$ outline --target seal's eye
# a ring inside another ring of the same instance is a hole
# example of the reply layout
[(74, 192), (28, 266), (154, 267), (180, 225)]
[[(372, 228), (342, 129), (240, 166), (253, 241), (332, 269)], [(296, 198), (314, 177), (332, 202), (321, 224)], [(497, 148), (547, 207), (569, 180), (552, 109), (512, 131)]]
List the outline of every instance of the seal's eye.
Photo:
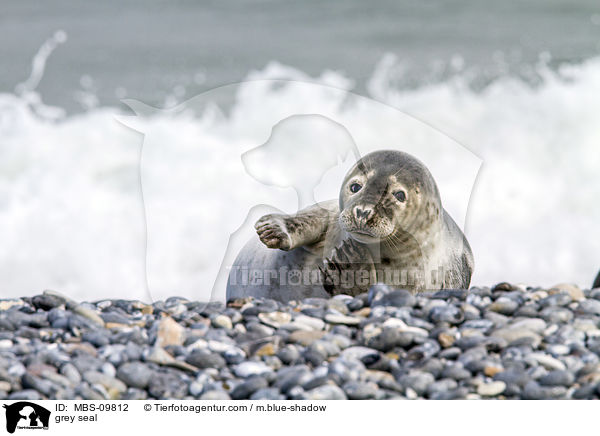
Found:
[(357, 193), (362, 187), (363, 186), (357, 183), (352, 183), (349, 188), (352, 193)]
[(394, 195), (398, 201), (403, 202), (407, 201), (406, 200), (406, 193), (403, 191), (399, 191), (395, 193), (394, 194)]

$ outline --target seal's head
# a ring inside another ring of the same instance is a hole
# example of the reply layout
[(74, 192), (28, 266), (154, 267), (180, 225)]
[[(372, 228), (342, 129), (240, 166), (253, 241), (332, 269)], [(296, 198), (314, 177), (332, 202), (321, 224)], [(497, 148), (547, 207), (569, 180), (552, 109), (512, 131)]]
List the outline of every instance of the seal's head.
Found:
[(344, 180), (339, 196), (340, 214), (339, 221), (342, 228), (354, 239), (363, 243), (373, 243), (382, 242), (404, 234), (420, 240), (420, 234), (430, 232), (434, 224), (442, 221), (442, 208), (438, 189), (430, 172), (419, 160), (403, 152), (385, 150), (371, 153), (359, 160), (350, 170)]

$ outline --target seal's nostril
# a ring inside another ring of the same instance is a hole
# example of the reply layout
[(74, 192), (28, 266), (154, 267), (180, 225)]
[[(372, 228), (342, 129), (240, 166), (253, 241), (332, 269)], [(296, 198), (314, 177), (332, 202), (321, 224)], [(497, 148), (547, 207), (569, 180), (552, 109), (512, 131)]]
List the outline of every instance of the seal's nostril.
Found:
[(367, 220), (371, 214), (372, 210), (371, 208), (362, 208), (356, 207), (354, 211), (355, 211), (355, 215), (358, 220), (362, 219)]

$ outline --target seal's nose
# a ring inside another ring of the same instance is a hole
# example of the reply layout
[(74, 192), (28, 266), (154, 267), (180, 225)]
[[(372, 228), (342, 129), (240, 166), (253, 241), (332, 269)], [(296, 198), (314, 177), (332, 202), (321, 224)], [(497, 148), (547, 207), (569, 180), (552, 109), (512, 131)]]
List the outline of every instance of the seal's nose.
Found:
[(356, 218), (360, 223), (360, 221), (365, 222), (368, 220), (371, 215), (373, 211), (373, 209), (369, 207), (362, 206), (358, 207), (358, 206), (354, 208), (355, 219)]

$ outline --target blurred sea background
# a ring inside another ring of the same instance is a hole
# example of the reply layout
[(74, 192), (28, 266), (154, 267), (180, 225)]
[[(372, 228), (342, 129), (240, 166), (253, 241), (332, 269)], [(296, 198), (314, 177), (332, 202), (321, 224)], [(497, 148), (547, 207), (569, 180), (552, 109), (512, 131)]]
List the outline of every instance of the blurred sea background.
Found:
[[(121, 100), (134, 99), (158, 108), (170, 108), (217, 87), (250, 79), (284, 79), (318, 83), (353, 92), (390, 105), (461, 144), (482, 160), (464, 227), (475, 254), (476, 272), (471, 285), (492, 285), (502, 280), (545, 286), (569, 281), (588, 288), (600, 265), (600, 3), (594, 0), (511, 0), (502, 2), (450, 1), (301, 1), (128, 1), (80, 2), (61, 0), (45, 3), (3, 0), (0, 20), (0, 296), (32, 295), (51, 288), (88, 301), (112, 297), (147, 299), (181, 295), (206, 300), (228, 238), (246, 216), (248, 206), (266, 199), (229, 183), (228, 173), (215, 170), (228, 161), (239, 161), (238, 149), (229, 151), (227, 130), (244, 131), (239, 115), (299, 104), (296, 93), (267, 88), (260, 94), (240, 93), (231, 101), (214, 101), (215, 105), (227, 105), (237, 118), (219, 115), (219, 135), (203, 138), (201, 126), (214, 123), (214, 112), (189, 115), (158, 112), (146, 121), (172, 152), (168, 169), (177, 176), (190, 158), (204, 166), (214, 182), (196, 199), (187, 191), (156, 191), (163, 205), (181, 204), (205, 218), (204, 197), (210, 197), (230, 215), (217, 226), (198, 225), (198, 221), (173, 221), (171, 237), (154, 239), (152, 264), (146, 264), (147, 232), (140, 162), (144, 137), (121, 122), (131, 111)], [(165, 265), (174, 278), (148, 289), (147, 270)], [(327, 93), (315, 92), (304, 96), (306, 107), (332, 105)], [(427, 136), (400, 131), (398, 139), (427, 150)], [(452, 204), (452, 187), (441, 186), (444, 202)], [(437, 155), (424, 153), (425, 164), (434, 165)], [(192, 143), (202, 143), (191, 153), (178, 153)], [(155, 185), (170, 173), (156, 170)], [(293, 205), (294, 194), (287, 192), (283, 203)], [(440, 177), (452, 180), (453, 167)], [(338, 111), (352, 112), (340, 102)]]

